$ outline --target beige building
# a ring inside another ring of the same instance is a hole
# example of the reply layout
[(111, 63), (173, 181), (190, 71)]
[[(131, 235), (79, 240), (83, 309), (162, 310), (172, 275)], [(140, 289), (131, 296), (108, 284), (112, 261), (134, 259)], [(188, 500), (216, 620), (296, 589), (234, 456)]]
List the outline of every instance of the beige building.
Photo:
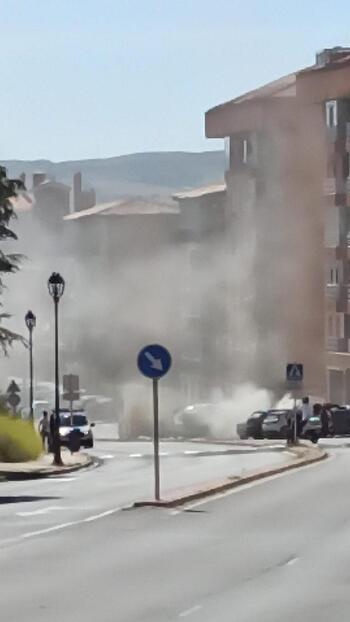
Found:
[(349, 168), (350, 130), (350, 49), (334, 48), (317, 54), (315, 64), (209, 110), (206, 115), (206, 136), (214, 138), (226, 138), (229, 146), (229, 163), (226, 175), (227, 191), (227, 228), (234, 220), (234, 227), (229, 235), (232, 263), (239, 275), (230, 282), (231, 300), (230, 309), (232, 346), (241, 363), (241, 378), (253, 378), (258, 384), (283, 390), (286, 363), (296, 361), (304, 363), (306, 393), (330, 397), (334, 401), (350, 401), (349, 371), (350, 367), (350, 327), (348, 242), (350, 198)]

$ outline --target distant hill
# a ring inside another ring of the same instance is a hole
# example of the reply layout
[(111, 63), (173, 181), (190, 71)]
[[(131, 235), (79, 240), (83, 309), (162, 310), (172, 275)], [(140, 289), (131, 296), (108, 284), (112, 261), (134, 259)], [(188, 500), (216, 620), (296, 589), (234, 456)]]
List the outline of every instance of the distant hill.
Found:
[(43, 171), (57, 180), (71, 185), (72, 177), (76, 171), (82, 171), (84, 187), (94, 187), (99, 201), (107, 201), (119, 196), (132, 195), (163, 195), (186, 189), (217, 182), (223, 180), (225, 168), (225, 151), (207, 151), (197, 153), (193, 152), (158, 152), (138, 153), (109, 158), (74, 161), (67, 161), (55, 163), (48, 160), (25, 161), (19, 160), (10, 160), (1, 162), (8, 170), (10, 176), (15, 177), (25, 172), (27, 176), (27, 188), (31, 188), (31, 176), (33, 172)]

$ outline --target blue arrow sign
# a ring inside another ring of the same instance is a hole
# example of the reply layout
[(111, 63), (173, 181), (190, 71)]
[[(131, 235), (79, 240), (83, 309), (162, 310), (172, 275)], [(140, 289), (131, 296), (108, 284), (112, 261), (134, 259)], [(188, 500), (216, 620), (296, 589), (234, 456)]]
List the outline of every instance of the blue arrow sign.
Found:
[(294, 382), (302, 382), (303, 380), (303, 364), (297, 363), (291, 363), (286, 365), (286, 377), (287, 381)]
[(139, 371), (145, 376), (152, 379), (163, 377), (169, 370), (172, 362), (171, 356), (166, 347), (156, 344), (145, 346), (139, 353), (137, 362)]

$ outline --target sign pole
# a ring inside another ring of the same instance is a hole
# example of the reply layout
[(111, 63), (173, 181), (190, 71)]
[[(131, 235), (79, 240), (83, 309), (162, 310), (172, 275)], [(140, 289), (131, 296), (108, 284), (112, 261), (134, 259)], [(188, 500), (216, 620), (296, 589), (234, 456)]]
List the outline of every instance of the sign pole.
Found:
[(154, 419), (154, 463), (155, 485), (155, 498), (158, 502), (160, 499), (160, 480), (159, 457), (159, 409), (158, 386), (158, 378), (153, 378), (153, 397)]
[(158, 387), (159, 379), (163, 377), (169, 370), (172, 362), (171, 355), (165, 347), (158, 344), (151, 344), (142, 348), (138, 355), (137, 362), (139, 371), (146, 377), (152, 379), (153, 395), (153, 403), (154, 425), (153, 435), (154, 453), (155, 500), (160, 502), (160, 476), (159, 453), (159, 404)]
[(297, 442), (297, 404), (297, 400), (295, 396), (294, 397), (294, 444), (298, 443)]

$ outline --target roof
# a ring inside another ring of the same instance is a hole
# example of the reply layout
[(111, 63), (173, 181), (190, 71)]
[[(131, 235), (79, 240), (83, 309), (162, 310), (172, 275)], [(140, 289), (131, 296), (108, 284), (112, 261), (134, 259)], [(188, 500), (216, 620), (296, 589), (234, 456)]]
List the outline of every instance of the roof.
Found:
[(35, 192), (39, 190), (40, 189), (50, 187), (48, 188), (64, 189), (68, 191), (70, 191), (70, 186), (67, 185), (61, 182), (58, 182), (54, 180), (46, 179), (46, 180), (42, 182), (33, 188), (33, 192)]
[(132, 198), (125, 198), (104, 203), (98, 204), (85, 210), (77, 211), (64, 217), (67, 221), (77, 220), (93, 216), (108, 216), (139, 215), (179, 214), (179, 209), (176, 203), (170, 199), (163, 200), (145, 197), (136, 197)]
[(232, 104), (237, 104), (258, 99), (277, 97), (295, 97), (296, 93), (296, 81), (297, 73), (291, 73), (254, 90), (248, 92), (242, 95), (211, 108), (210, 112)]
[(199, 198), (208, 195), (218, 193), (222, 193), (226, 191), (226, 183), (219, 183), (197, 188), (182, 192), (174, 194), (173, 199), (180, 200), (192, 198)]
[(350, 64), (350, 48), (345, 48), (338, 47), (325, 50), (323, 52), (335, 53), (335, 56), (325, 64), (313, 64), (295, 72), (284, 76), (261, 87), (248, 92), (231, 100), (227, 101), (212, 108), (206, 112), (211, 112), (232, 104), (237, 104), (254, 100), (266, 98), (292, 97), (296, 97), (296, 83), (298, 75), (309, 72), (334, 70)]
[[(298, 73), (302, 74), (307, 72), (322, 71), (337, 69), (350, 64), (350, 48), (335, 48), (335, 52), (338, 49), (340, 53), (338, 57), (334, 55), (328, 62), (324, 64), (316, 64), (312, 66), (302, 69)], [(333, 49), (329, 49), (324, 51), (332, 53)]]

